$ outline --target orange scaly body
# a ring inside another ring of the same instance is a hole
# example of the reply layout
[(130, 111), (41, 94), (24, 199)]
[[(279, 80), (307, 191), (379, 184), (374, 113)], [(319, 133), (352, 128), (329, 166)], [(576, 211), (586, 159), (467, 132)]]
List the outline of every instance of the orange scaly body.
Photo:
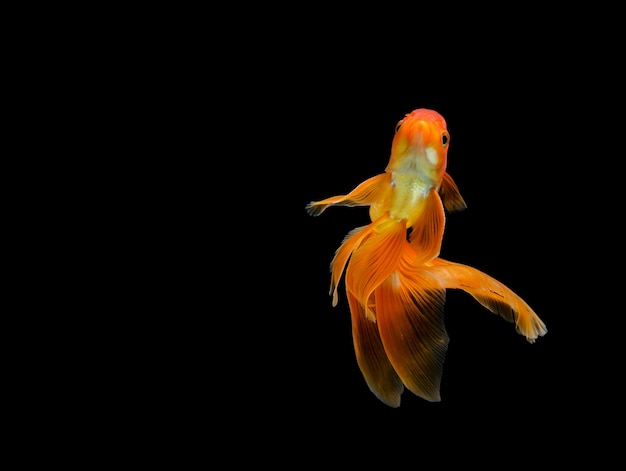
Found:
[(443, 319), (446, 289), (460, 289), (467, 292), (488, 309), (515, 323), (517, 329), (530, 343), (547, 332), (545, 325), (528, 305), (506, 286), (477, 269), (438, 258), (441, 247), (445, 222), (444, 208), (450, 212), (464, 209), (466, 205), (456, 185), (446, 170), (450, 137), (443, 117), (435, 111), (421, 108), (407, 114), (399, 123), (392, 143), (390, 159), (384, 173), (371, 177), (347, 194), (309, 203), (306, 208), (309, 214), (316, 216), (332, 205), (355, 206), (369, 206), (370, 224), (352, 230), (345, 238), (331, 262), (331, 293), (334, 307), (338, 301), (337, 287), (344, 270), (346, 293), (351, 313), (354, 345), (358, 364), (371, 391), (383, 402), (398, 408), (404, 387), (426, 400), (439, 401), (443, 363), (449, 340)]

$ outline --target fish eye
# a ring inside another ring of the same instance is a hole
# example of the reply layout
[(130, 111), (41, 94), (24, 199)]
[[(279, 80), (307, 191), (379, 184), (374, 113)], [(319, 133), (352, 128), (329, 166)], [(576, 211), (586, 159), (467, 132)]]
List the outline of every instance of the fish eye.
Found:
[(450, 137), (448, 133), (447, 132), (443, 132), (441, 137), (442, 141), (442, 146), (445, 147), (449, 144)]

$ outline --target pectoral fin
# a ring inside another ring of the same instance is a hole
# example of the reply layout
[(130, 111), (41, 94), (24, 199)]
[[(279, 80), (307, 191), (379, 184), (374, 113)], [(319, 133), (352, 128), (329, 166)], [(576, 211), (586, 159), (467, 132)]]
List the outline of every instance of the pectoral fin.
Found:
[(467, 206), (456, 184), (448, 173), (445, 171), (439, 193), (442, 199), (445, 209), (450, 212), (459, 211), (465, 209)]
[(360, 184), (347, 195), (341, 195), (328, 198), (318, 201), (313, 201), (306, 205), (306, 209), (309, 214), (313, 216), (319, 215), (330, 206), (334, 205), (349, 206), (365, 206), (375, 204), (381, 199), (381, 195), (385, 190), (385, 184), (389, 183), (391, 176), (387, 173), (383, 173), (370, 178)]

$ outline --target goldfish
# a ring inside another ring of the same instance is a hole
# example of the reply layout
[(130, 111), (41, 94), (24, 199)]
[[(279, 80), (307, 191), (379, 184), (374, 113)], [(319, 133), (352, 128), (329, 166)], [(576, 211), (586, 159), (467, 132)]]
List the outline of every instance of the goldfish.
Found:
[(447, 157), (450, 144), (450, 136), (445, 119), (435, 110), (419, 108), (405, 115), (398, 123), (392, 140), (390, 156), (385, 171), (364, 181), (347, 194), (309, 202), (305, 208), (309, 215), (318, 216), (331, 206), (369, 206), (369, 223), (351, 230), (344, 238), (330, 262), (332, 307), (338, 306), (338, 288), (343, 276), (352, 327), (352, 338), (358, 366), (371, 392), (381, 401), (391, 407), (399, 407), (404, 388), (426, 401), (439, 402), (444, 360), (450, 340), (444, 324), (444, 308), (447, 289), (457, 289), (467, 293), (488, 310), (515, 325), (515, 330), (531, 343), (547, 333), (546, 325), (524, 300), (504, 284), (476, 268), (440, 258), (446, 213), (464, 210), (467, 205), (454, 181), (447, 171)]

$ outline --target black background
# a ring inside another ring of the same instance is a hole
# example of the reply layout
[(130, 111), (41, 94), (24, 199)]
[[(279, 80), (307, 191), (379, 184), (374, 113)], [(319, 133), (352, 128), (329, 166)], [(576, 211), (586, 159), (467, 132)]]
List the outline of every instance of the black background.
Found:
[[(464, 5), (416, 4), (412, 10), (394, 3), (386, 19), (380, 6), (350, 8), (235, 3), (236, 12), (142, 8), (134, 17), (114, 10), (105, 31), (94, 30), (103, 49), (94, 51), (81, 33), (67, 36), (86, 50), (69, 55), (72, 68), (36, 65), (32, 88), (59, 104), (44, 110), (60, 128), (58, 142), (34, 132), (31, 140), (45, 145), (44, 160), (54, 166), (75, 148), (79, 156), (65, 177), (98, 194), (97, 200), (51, 175), (52, 193), (68, 192), (72, 225), (37, 227), (33, 234), (59, 261), (45, 266), (55, 279), (48, 292), (31, 291), (21, 300), (42, 299), (41, 317), (20, 316), (38, 327), (46, 342), (23, 342), (11, 353), (34, 358), (8, 386), (25, 394), (26, 404), (6, 403), (18, 417), (19, 428), (8, 428), (14, 440), (44, 438), (22, 455), (116, 461), (216, 467), (277, 467), (397, 465), (418, 469), (428, 466), (574, 464), (596, 469), (621, 450), (623, 411), (622, 179), (623, 121), (622, 25), (611, 25), (612, 11), (584, 6), (581, 11), (514, 6), (488, 11), (471, 2), (466, 16), (458, 11)], [(487, 311), (466, 293), (450, 291), (445, 306), (445, 322), (450, 339), (441, 386), (441, 402), (430, 403), (405, 391), (400, 408), (388, 408), (369, 391), (355, 361), (348, 308), (341, 283), (339, 305), (331, 307), (329, 263), (347, 232), (368, 222), (367, 208), (333, 207), (317, 218), (306, 214), (306, 203), (346, 192), (385, 169), (397, 120), (419, 107), (433, 108), (445, 117), (451, 137), (447, 166), (469, 208), (447, 215), (441, 257), (477, 268), (501, 281), (527, 301), (547, 325), (548, 334), (530, 345), (509, 323)], [(68, 208), (40, 197), (57, 215)], [(78, 254), (79, 266), (66, 262), (66, 252)], [(51, 60), (69, 51), (53, 45)], [(72, 271), (73, 280), (56, 275), (58, 268)], [(41, 266), (27, 263), (25, 270), (41, 275)], [(25, 106), (25, 113), (39, 118), (42, 110)], [(120, 17), (129, 23), (127, 33), (119, 29)]]

